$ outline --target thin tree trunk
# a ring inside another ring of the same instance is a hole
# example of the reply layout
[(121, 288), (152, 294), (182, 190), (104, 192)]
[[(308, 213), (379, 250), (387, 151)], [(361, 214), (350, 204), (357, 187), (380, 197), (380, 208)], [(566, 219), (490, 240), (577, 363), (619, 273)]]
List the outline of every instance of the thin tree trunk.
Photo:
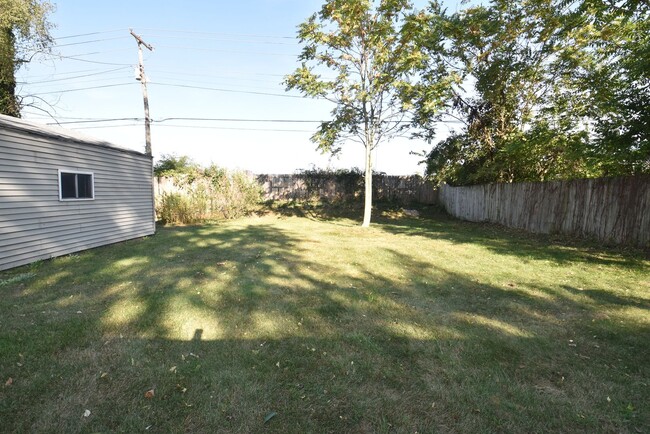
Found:
[(365, 177), (364, 213), (362, 227), (369, 227), (371, 218), (372, 206), (372, 159), (371, 148), (370, 143), (367, 143), (365, 147), (366, 152)]

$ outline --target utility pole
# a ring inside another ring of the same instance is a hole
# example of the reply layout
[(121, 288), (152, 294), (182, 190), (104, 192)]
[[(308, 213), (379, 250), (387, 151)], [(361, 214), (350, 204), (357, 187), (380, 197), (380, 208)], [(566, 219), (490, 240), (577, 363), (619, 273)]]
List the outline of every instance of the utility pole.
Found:
[(149, 51), (153, 51), (153, 47), (142, 40), (140, 36), (134, 33), (135, 32), (130, 28), (130, 33), (136, 40), (138, 45), (139, 67), (138, 76), (135, 78), (140, 81), (142, 86), (145, 116), (145, 154), (150, 156), (152, 155), (149, 108), (147, 88), (146, 82), (147, 81), (144, 69), (142, 46), (146, 47)]

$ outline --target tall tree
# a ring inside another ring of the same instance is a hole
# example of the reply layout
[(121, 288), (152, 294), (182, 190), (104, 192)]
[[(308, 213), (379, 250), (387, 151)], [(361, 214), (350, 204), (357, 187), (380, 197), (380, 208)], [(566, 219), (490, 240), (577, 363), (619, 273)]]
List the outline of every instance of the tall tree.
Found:
[(53, 9), (51, 4), (44, 0), (0, 0), (0, 113), (16, 117), (20, 116), (21, 101), (16, 94), (16, 83), (15, 74), (22, 64), (29, 62), (29, 54), (47, 49), (53, 43), (49, 32), (52, 25), (46, 19)]
[[(457, 184), (467, 184), (500, 181), (544, 180), (564, 177), (587, 170), (580, 139), (586, 136), (580, 122), (582, 114), (575, 108), (575, 101), (568, 99), (562, 74), (558, 74), (554, 67), (560, 22), (552, 0), (535, 0), (524, 2), (493, 0), (489, 5), (473, 6), (446, 17), (445, 35), (448, 48), (445, 54), (448, 62), (456, 68), (463, 79), (463, 84), (455, 88), (453, 100), (448, 109), (448, 114), (464, 123), (462, 129), (436, 145), (429, 154), (427, 160), (427, 173), (436, 180)], [(563, 107), (559, 105), (558, 95), (564, 96)]]
[[(445, 18), (446, 59), (463, 78), (463, 86), (458, 86), (448, 113), (465, 123), (461, 130), (435, 145), (426, 158), (428, 175), (436, 181), (457, 184), (547, 180), (650, 172), (650, 126), (648, 61), (650, 50), (649, 5), (641, 1), (582, 0), (577, 2), (562, 0), (536, 0), (520, 1), (492, 0), (489, 4), (469, 7)], [(430, 20), (439, 20), (439, 14), (432, 10)]]
[(587, 113), (594, 125), (593, 138), (590, 148), (591, 157), (604, 176), (650, 173), (650, 3), (642, 0), (582, 0), (574, 10), (567, 14), (563, 43), (559, 51), (566, 64), (572, 67), (572, 77), (577, 86), (586, 97), (588, 109)]
[[(338, 153), (347, 141), (360, 143), (365, 149), (365, 186), (363, 227), (370, 226), (372, 205), (372, 151), (383, 142), (405, 132), (410, 122), (413, 106), (408, 95), (414, 92), (415, 70), (428, 60), (416, 42), (417, 28), (411, 3), (407, 0), (327, 0), (320, 10), (299, 26), (298, 36), (304, 47), (300, 56), (301, 66), (284, 80), (288, 89), (297, 89), (307, 96), (326, 99), (336, 105), (331, 113), (332, 119), (321, 124), (312, 139), (323, 152)], [(427, 103), (432, 112), (441, 105), (442, 99), (430, 98)], [(335, 73), (335, 78), (327, 79), (322, 74)], [(444, 89), (444, 79), (435, 84)]]

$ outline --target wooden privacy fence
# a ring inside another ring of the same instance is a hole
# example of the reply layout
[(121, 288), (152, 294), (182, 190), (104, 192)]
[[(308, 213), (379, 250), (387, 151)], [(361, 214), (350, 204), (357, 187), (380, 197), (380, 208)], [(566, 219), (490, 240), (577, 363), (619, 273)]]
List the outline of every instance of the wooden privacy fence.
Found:
[[(306, 199), (312, 197), (331, 200), (336, 199), (351, 199), (363, 196), (363, 178), (359, 176), (358, 183), (352, 185), (348, 182), (337, 180), (335, 176), (323, 176), (310, 180), (303, 175), (289, 174), (266, 174), (257, 176), (257, 180), (262, 187), (264, 196), (266, 200), (287, 199)], [(410, 176), (395, 176), (378, 174), (373, 176), (373, 198), (377, 200), (389, 200), (407, 204), (412, 203), (437, 204), (437, 191), (430, 182), (425, 181), (422, 177), (416, 175)]]
[(650, 247), (650, 176), (636, 176), (635, 177), (607, 178), (546, 182), (480, 185), (463, 187), (441, 186), (439, 193), (439, 201), (449, 214), (461, 219), (478, 222), (492, 222), (537, 233), (557, 233), (597, 239), (601, 242)]

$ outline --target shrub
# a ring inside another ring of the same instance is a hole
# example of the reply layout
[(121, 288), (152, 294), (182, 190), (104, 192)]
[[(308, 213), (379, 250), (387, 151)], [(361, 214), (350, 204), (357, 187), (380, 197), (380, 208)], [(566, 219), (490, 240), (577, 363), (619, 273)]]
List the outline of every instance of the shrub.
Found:
[(191, 196), (178, 193), (163, 193), (160, 198), (160, 202), (157, 208), (157, 214), (160, 221), (166, 224), (189, 224), (201, 221), (202, 209)]
[(261, 186), (251, 177), (240, 171), (230, 171), (213, 165), (205, 169), (198, 168), (190, 173), (167, 172), (166, 179), (173, 183), (172, 191), (162, 193), (157, 200), (157, 211), (159, 219), (164, 223), (173, 224), (190, 224), (208, 220), (237, 218), (247, 214), (257, 209), (262, 200), (262, 193)]

